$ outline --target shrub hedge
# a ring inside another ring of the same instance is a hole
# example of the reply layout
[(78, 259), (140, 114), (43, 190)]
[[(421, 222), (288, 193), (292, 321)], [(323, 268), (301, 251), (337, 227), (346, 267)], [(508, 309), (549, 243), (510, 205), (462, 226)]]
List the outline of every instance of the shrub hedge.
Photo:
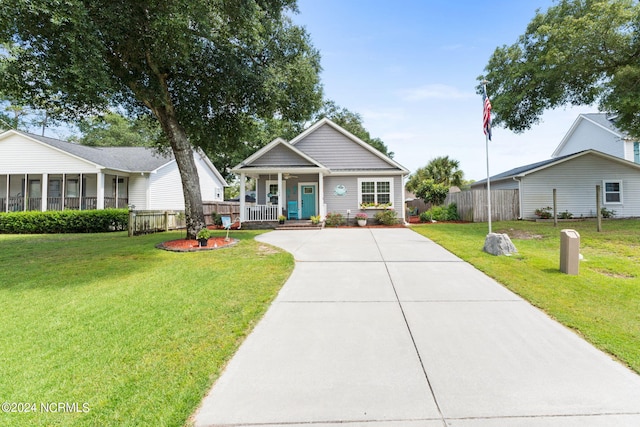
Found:
[(94, 233), (127, 230), (129, 215), (127, 209), (105, 209), (103, 210), (95, 210), (77, 211), (73, 210), (40, 212), (35, 211), (0, 213), (0, 234), (35, 234), (58, 233)]
[(396, 215), (396, 211), (392, 209), (381, 211), (375, 214), (374, 217), (380, 224), (387, 225), (396, 225), (399, 221)]
[(454, 202), (446, 206), (435, 206), (427, 211), (420, 214), (420, 222), (441, 221), (451, 221), (460, 220), (457, 211), (457, 206)]

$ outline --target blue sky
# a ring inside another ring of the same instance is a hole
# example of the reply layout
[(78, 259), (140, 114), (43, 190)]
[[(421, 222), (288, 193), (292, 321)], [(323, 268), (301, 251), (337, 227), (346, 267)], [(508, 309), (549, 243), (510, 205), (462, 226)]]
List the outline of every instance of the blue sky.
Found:
[[(306, 27), (313, 44), (321, 53), (323, 71), (321, 75), (326, 98), (362, 116), (364, 125), (373, 137), (381, 138), (395, 155), (394, 159), (412, 171), (427, 164), (434, 157), (446, 155), (459, 161), (466, 179), (480, 180), (486, 177), (485, 139), (482, 130), (482, 99), (475, 93), (476, 77), (481, 75), (490, 56), (497, 46), (513, 44), (524, 31), (538, 9), (545, 10), (553, 4), (553, 0), (502, 0), (487, 2), (460, 0), (298, 0), (299, 13), (292, 17), (295, 23)], [(546, 112), (539, 124), (523, 134), (517, 134), (501, 128), (494, 128), (489, 157), (491, 175), (519, 166), (550, 158), (551, 154), (580, 112), (596, 112), (596, 107), (569, 107)], [(491, 98), (491, 86), (489, 82), (488, 93)]]

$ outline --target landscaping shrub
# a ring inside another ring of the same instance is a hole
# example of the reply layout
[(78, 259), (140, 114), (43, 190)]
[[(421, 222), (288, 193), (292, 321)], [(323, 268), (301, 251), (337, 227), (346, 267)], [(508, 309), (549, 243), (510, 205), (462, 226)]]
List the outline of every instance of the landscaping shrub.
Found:
[(336, 227), (343, 224), (345, 222), (342, 214), (338, 213), (328, 213), (325, 219), (325, 225), (328, 226), (334, 226)]
[(58, 233), (94, 233), (126, 230), (128, 226), (128, 209), (106, 209), (104, 210), (97, 210), (77, 211), (73, 210), (40, 212), (36, 211), (0, 213), (0, 233), (7, 234), (35, 234)]
[(454, 221), (459, 220), (459, 216), (457, 212), (457, 206), (454, 202), (446, 206), (435, 206), (431, 208), (427, 211), (420, 214), (420, 222), (430, 222), (431, 220), (440, 221)]
[(211, 215), (211, 220), (214, 225), (218, 226), (222, 226), (222, 216), (216, 212), (212, 212)]
[(605, 207), (602, 207), (601, 210), (601, 214), (602, 218), (610, 218), (614, 216), (616, 212), (615, 210), (609, 210)]
[(552, 217), (553, 216), (552, 212), (553, 208), (549, 206), (545, 207), (536, 209), (534, 213), (535, 213), (535, 215), (542, 219), (548, 219)]
[(559, 219), (569, 219), (573, 218), (573, 214), (567, 210), (564, 210), (566, 211), (560, 213), (558, 216)]
[(396, 211), (392, 209), (382, 211), (378, 212), (374, 215), (375, 220), (380, 223), (384, 225), (393, 225), (398, 223), (398, 219), (396, 215)]

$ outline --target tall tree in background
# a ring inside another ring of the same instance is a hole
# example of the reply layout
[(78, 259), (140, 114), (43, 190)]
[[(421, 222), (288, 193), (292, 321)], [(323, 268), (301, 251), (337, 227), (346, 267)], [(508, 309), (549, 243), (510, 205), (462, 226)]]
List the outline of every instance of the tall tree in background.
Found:
[(94, 146), (153, 146), (162, 142), (161, 131), (155, 121), (148, 120), (146, 116), (136, 119), (130, 119), (114, 112), (108, 112), (102, 115), (94, 116), (82, 120), (78, 123), (78, 127), (81, 132), (82, 136), (69, 138), (70, 141), (77, 142), (83, 145)]
[(514, 45), (497, 47), (485, 68), (486, 75), (479, 77), (480, 81), (486, 78), (491, 95), (495, 124), (500, 124), (516, 132), (523, 132), (537, 122), (545, 110), (564, 105), (590, 105), (598, 101), (602, 110), (618, 114), (616, 125), (635, 136), (640, 136), (640, 8), (640, 2), (633, 0), (560, 0), (545, 12), (538, 12)]
[(55, 101), (60, 108), (53, 111), (67, 119), (86, 117), (115, 104), (133, 117), (151, 115), (156, 119), (175, 156), (180, 172), (184, 192), (187, 236), (191, 238), (205, 225), (198, 176), (192, 154), (192, 146), (197, 145), (209, 152), (224, 152), (236, 149), (250, 132), (255, 119), (277, 117), (294, 121), (308, 119), (319, 107), (321, 100), (319, 81), (319, 54), (311, 47), (306, 31), (292, 24), (287, 12), (295, 10), (295, 0), (123, 0), (100, 2), (85, 0), (15, 0), (0, 3), (0, 42), (7, 48), (0, 50), (0, 91), (30, 105), (45, 105)]
[(434, 184), (438, 184), (445, 187), (447, 190), (452, 186), (462, 186), (464, 174), (459, 168), (459, 161), (449, 158), (449, 156), (441, 156), (430, 160), (427, 165), (416, 170), (410, 177), (406, 184), (406, 189), (411, 192), (416, 192), (424, 181), (430, 180)]

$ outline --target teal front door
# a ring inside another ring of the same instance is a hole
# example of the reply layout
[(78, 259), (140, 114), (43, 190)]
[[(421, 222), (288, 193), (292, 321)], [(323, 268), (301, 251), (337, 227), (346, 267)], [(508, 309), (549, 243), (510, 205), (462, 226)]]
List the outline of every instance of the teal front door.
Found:
[(316, 215), (316, 185), (301, 185), (301, 218), (308, 219), (312, 216)]

